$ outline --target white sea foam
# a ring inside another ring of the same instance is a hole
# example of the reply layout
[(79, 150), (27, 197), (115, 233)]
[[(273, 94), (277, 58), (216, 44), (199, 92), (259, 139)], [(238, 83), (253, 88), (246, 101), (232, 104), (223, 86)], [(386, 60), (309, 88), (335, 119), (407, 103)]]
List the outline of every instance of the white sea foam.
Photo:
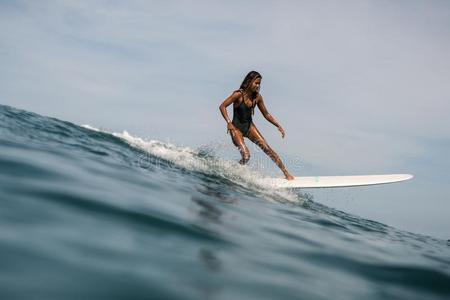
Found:
[(179, 167), (184, 168), (190, 171), (200, 172), (205, 174), (219, 176), (228, 179), (234, 183), (250, 189), (256, 190), (260, 193), (270, 196), (274, 196), (290, 202), (295, 202), (302, 201), (299, 197), (297, 193), (287, 190), (276, 189), (274, 186), (262, 181), (263, 175), (250, 167), (241, 165), (237, 162), (223, 159), (213, 156), (204, 156), (197, 150), (187, 147), (180, 146), (155, 140), (148, 140), (133, 136), (126, 131), (121, 133), (109, 132), (87, 125), (82, 125), (82, 127), (99, 132), (107, 133), (119, 138), (148, 155), (143, 155), (139, 161), (144, 165), (150, 163), (154, 165), (162, 161), (169, 162)]
[(91, 130), (98, 132), (102, 132), (102, 130), (98, 129), (87, 124), (83, 124), (85, 125), (81, 125), (81, 127)]

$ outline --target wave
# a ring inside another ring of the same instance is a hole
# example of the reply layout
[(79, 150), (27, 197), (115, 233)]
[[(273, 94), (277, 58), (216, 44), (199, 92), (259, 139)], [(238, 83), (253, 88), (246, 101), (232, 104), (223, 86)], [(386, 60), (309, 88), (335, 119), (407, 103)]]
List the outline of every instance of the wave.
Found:
[(303, 204), (306, 199), (298, 193), (291, 191), (278, 189), (266, 181), (262, 180), (265, 176), (248, 166), (244, 166), (234, 161), (225, 160), (215, 156), (212, 150), (204, 151), (204, 146), (197, 149), (186, 147), (177, 146), (170, 143), (166, 143), (156, 140), (146, 140), (140, 137), (136, 137), (125, 131), (121, 133), (105, 131), (86, 124), (81, 126), (86, 129), (111, 135), (124, 141), (134, 148), (141, 151), (137, 160), (137, 166), (145, 168), (158, 166), (169, 167), (176, 167), (185, 171), (196, 172), (206, 176), (215, 177), (219, 178), (227, 182), (239, 185), (261, 195), (265, 195), (267, 199), (281, 201), (285, 201)]
[(237, 298), (264, 299), (327, 299), (332, 295), (344, 299), (449, 299), (450, 257), (446, 241), (399, 230), (381, 223), (365, 219), (316, 203), (311, 196), (293, 191), (278, 190), (258, 180), (265, 175), (256, 170), (222, 158), (210, 148), (201, 147), (196, 149), (134, 136), (127, 132), (111, 132), (86, 125), (81, 126), (10, 107), (0, 105), (0, 264), (0, 294), (6, 299), (90, 298), (145, 299), (149, 297), (179, 299)]

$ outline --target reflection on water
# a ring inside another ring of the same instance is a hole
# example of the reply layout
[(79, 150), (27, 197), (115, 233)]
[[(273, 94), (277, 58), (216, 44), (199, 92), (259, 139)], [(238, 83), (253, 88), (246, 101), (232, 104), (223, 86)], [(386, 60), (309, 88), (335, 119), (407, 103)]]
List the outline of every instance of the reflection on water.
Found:
[[(215, 189), (207, 185), (197, 185), (196, 189), (201, 195), (191, 196), (192, 203), (195, 203), (196, 207), (195, 212), (195, 223), (199, 226), (205, 228), (219, 236), (221, 234), (216, 230), (212, 229), (208, 224), (221, 224), (221, 220), (224, 212), (218, 206), (219, 202), (214, 204), (214, 200), (217, 200), (223, 203), (235, 203), (237, 200), (232, 198), (225, 193), (220, 191), (220, 189)], [(222, 262), (219, 257), (220, 248), (209, 246), (203, 246), (198, 249), (198, 258), (201, 264), (211, 275), (206, 279), (197, 281), (195, 285), (199, 292), (203, 295), (204, 299), (210, 299), (217, 298), (224, 287), (221, 280), (215, 278), (222, 270)], [(203, 198), (202, 195), (208, 196)]]

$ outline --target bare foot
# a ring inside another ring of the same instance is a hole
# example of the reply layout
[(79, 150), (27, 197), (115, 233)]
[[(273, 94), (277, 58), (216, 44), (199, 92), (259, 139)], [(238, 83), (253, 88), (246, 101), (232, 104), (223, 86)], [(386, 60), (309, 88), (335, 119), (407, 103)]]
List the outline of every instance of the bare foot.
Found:
[(286, 177), (286, 179), (290, 181), (290, 180), (294, 180), (294, 177), (292, 175), (288, 174), (284, 176)]

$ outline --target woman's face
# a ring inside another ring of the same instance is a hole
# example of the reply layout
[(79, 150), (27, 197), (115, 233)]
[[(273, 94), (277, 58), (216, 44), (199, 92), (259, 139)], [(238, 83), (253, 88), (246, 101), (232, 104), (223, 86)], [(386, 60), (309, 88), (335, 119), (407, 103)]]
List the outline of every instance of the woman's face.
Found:
[(249, 87), (252, 92), (259, 92), (260, 88), (261, 80), (261, 78), (255, 78), (257, 79), (253, 80)]

